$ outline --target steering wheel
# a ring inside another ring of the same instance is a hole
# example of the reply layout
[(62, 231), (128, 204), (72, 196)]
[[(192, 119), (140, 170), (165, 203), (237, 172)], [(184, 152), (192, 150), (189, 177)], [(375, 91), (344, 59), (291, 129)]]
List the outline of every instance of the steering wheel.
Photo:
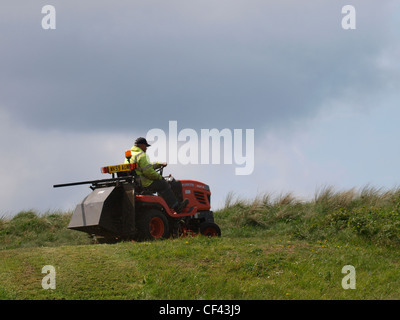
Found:
[(164, 167), (163, 166), (155, 170), (157, 171), (158, 171), (158, 172), (163, 178), (163, 171)]
[(163, 166), (155, 170), (162, 176), (162, 179), (166, 180), (166, 178), (170, 178), (171, 180), (171, 173), (169, 176), (165, 177), (163, 175), (163, 170), (165, 166)]

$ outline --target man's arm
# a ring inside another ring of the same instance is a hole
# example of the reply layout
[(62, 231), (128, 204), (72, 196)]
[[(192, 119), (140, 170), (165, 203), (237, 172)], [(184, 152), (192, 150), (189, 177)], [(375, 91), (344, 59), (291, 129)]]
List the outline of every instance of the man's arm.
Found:
[(150, 163), (147, 161), (147, 157), (141, 157), (139, 161), (139, 167), (142, 171), (143, 175), (147, 178), (153, 180), (160, 180), (163, 178), (162, 177), (159, 173), (155, 171), (154, 164)]
[(156, 169), (158, 169), (164, 167), (168, 166), (167, 165), (167, 163), (165, 162), (159, 163), (161, 162), (156, 161), (158, 162), (154, 162), (153, 164), (153, 168)]

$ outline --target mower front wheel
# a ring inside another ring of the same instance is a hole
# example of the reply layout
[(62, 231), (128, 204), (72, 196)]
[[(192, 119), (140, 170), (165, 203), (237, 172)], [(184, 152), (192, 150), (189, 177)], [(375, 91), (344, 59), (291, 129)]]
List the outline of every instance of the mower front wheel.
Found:
[(221, 231), (218, 225), (212, 222), (204, 222), (200, 224), (200, 233), (203, 235), (210, 237), (219, 236), (217, 237), (221, 236)]
[(136, 222), (137, 224), (138, 236), (139, 240), (147, 240), (164, 239), (169, 237), (169, 228), (168, 221), (165, 215), (161, 212), (155, 209), (151, 209), (146, 211), (142, 213)]

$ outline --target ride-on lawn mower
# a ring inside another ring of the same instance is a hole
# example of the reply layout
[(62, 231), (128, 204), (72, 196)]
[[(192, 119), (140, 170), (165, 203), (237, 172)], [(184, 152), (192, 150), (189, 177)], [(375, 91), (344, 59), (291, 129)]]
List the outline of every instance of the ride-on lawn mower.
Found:
[[(221, 231), (219, 227), (214, 221), (214, 217), (210, 205), (210, 198), (211, 194), (209, 186), (201, 182), (193, 180), (175, 180), (172, 176), (164, 177), (171, 186), (177, 198), (180, 202), (185, 198), (189, 199), (189, 204), (182, 212), (178, 213), (169, 208), (162, 196), (143, 191), (135, 171), (137, 163), (131, 163), (104, 167), (100, 168), (102, 173), (112, 174), (112, 178), (99, 180), (85, 181), (54, 185), (53, 188), (87, 184), (91, 184), (92, 192), (77, 205), (67, 228), (84, 232), (93, 236), (98, 243), (107, 243), (125, 240), (150, 240), (201, 234), (207, 236), (221, 236)], [(159, 168), (159, 173), (163, 176), (163, 168)]]

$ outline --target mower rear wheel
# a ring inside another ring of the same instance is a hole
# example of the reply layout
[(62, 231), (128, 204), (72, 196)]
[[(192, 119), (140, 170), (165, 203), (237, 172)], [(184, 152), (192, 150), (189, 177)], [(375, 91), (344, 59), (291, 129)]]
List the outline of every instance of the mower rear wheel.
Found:
[(212, 222), (204, 222), (200, 224), (200, 232), (201, 234), (209, 237), (218, 236), (218, 237), (221, 236), (221, 231), (218, 225)]
[(137, 223), (138, 235), (139, 240), (147, 240), (164, 239), (169, 237), (169, 228), (168, 221), (165, 215), (161, 212), (155, 209), (151, 209), (143, 212), (140, 216), (136, 222)]

